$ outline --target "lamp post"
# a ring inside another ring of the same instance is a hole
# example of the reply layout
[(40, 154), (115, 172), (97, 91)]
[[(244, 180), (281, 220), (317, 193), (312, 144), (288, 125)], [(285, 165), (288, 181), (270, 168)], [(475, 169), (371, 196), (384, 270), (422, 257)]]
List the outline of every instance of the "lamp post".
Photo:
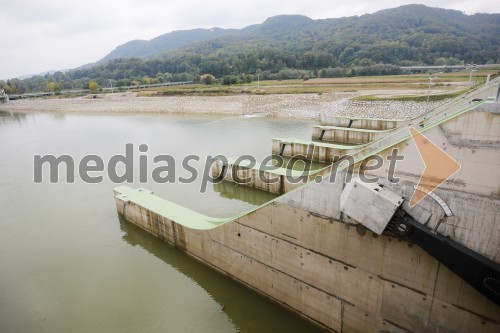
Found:
[(430, 99), (431, 83), (435, 80), (439, 78), (437, 76), (431, 77), (431, 73), (429, 73), (428, 80), (428, 90), (427, 103), (426, 101), (427, 107), (427, 112), (431, 111), (430, 110), (429, 103)]
[(256, 72), (258, 79), (258, 90), (260, 90), (260, 76), (261, 70), (259, 69), (257, 69)]
[(474, 70), (475, 72), (476, 66), (475, 64), (474, 64), (469, 64), (470, 69), (469, 82), (471, 85), (472, 83), (472, 74)]

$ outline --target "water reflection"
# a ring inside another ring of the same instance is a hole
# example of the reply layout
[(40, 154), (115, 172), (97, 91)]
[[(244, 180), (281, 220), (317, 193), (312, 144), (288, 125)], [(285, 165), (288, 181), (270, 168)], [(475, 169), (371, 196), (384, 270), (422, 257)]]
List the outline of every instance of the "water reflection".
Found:
[(219, 193), (221, 197), (230, 199), (234, 199), (239, 200), (258, 206), (277, 197), (278, 195), (241, 185), (228, 181), (222, 181), (222, 182), (213, 184), (213, 188), (215, 192)]
[(277, 304), (269, 301), (262, 296), (246, 288), (227, 277), (192, 258), (180, 250), (167, 244), (136, 226), (120, 217), (119, 220), (120, 228), (124, 233), (122, 240), (133, 246), (139, 246), (176, 269), (187, 277), (193, 280), (210, 294), (241, 332), (323, 332), (322, 329), (309, 323), (290, 312), (285, 310)]
[(21, 123), (26, 119), (26, 114), (24, 113), (17, 113), (4, 111), (0, 111), (0, 124), (6, 124), (16, 122), (20, 124)]
[(329, 165), (325, 163), (314, 161), (309, 160), (299, 157), (284, 157), (277, 155), (273, 155), (273, 162), (275, 166), (294, 170), (299, 171), (312, 171), (316, 170), (321, 169)]
[[(0, 112), (0, 172), (0, 332), (161, 332), (223, 332), (310, 331), (314, 329), (277, 305), (268, 301), (134, 226), (118, 222), (112, 189), (116, 186), (106, 176), (101, 184), (87, 184), (77, 178), (75, 183), (33, 183), (33, 156), (71, 154), (77, 163), (87, 154), (97, 154), (107, 162), (111, 156), (124, 153), (125, 144), (149, 144), (149, 155), (169, 154), (180, 160), (189, 154), (238, 156), (251, 153), (260, 161), (271, 152), (271, 138), (275, 136), (309, 138), (313, 122), (282, 119), (152, 114), (18, 113)], [(169, 184), (141, 183), (136, 181), (129, 186), (147, 188), (164, 198), (213, 216), (230, 216), (266, 201), (275, 196), (254, 189), (241, 187), (236, 191), (228, 184), (208, 188), (205, 194), (199, 192), (199, 184)], [(226, 312), (219, 311), (224, 303)]]

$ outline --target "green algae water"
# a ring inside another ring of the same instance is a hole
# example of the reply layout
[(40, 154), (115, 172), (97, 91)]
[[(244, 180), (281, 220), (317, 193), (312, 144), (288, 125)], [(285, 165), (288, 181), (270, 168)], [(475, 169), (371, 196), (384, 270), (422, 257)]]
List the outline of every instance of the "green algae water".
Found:
[[(260, 160), (271, 154), (271, 137), (310, 138), (313, 121), (274, 119), (262, 117), (226, 117), (157, 115), (12, 113), (0, 112), (0, 332), (313, 332), (317, 329), (285, 309), (209, 268), (117, 216), (112, 190), (115, 185), (104, 174), (103, 182), (96, 184), (83, 183), (76, 174), (74, 183), (61, 182), (54, 184), (48, 182), (48, 172), (44, 173), (44, 183), (33, 183), (33, 155), (71, 155), (77, 164), (87, 154), (97, 155), (106, 160), (113, 155), (125, 153), (125, 144), (148, 145), (147, 157), (163, 154), (171, 155), (178, 161), (190, 154), (199, 155), (202, 161), (207, 155), (221, 154), (231, 157), (249, 154)], [(191, 184), (142, 182), (136, 177), (130, 187), (144, 187), (162, 197), (203, 213), (214, 216), (229, 216), (269, 200), (275, 196), (264, 192), (228, 183), (208, 185), (205, 193), (200, 193), (200, 179)], [(175, 165), (178, 176), (182, 175), (182, 165)], [(201, 174), (202, 164), (193, 164)]]

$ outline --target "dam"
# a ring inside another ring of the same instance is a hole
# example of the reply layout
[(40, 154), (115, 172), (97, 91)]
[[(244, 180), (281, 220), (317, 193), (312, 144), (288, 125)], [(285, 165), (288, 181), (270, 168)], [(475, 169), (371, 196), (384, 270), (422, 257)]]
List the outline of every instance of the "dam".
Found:
[[(500, 172), (500, 107), (498, 96), (500, 80), (497, 78), (458, 97), (420, 117), (409, 120), (360, 119), (343, 117), (321, 117), (320, 124), (313, 126), (311, 140), (275, 137), (270, 143), (270, 152), (284, 158), (297, 158), (319, 166), (299, 175), (283, 166), (269, 171), (263, 164), (248, 165), (237, 163), (236, 159), (213, 162), (212, 174), (229, 182), (239, 183), (238, 179), (251, 178), (250, 182), (241, 185), (265, 190), (280, 196), (247, 211), (228, 217), (211, 217), (161, 198), (148, 189), (119, 186), (114, 189), (116, 209), (123, 218), (211, 267), (273, 300), (319, 326), (334, 332), (471, 332), (499, 332), (500, 324), (498, 265), (500, 261)], [(437, 147), (460, 164), (460, 169), (412, 207), (409, 201), (415, 191), (427, 191), (418, 185), (425, 166), (410, 129), (416, 129)], [(414, 234), (421, 231), (441, 250), (432, 252), (433, 247), (411, 238), (411, 231), (398, 232), (399, 220), (411, 221)], [(478, 284), (463, 267), (467, 258), (472, 258), (481, 269), (489, 270)], [(389, 156), (395, 147), (403, 157), (392, 176), (388, 178)], [(374, 186), (346, 180), (363, 172), (379, 179)], [(362, 163), (376, 154), (384, 163), (375, 170)], [(279, 182), (268, 184), (257, 176), (267, 172), (265, 179), (278, 178)], [(353, 159), (353, 170), (341, 160), (342, 155)], [(293, 184), (286, 179), (289, 174), (298, 179)], [(355, 186), (369, 195), (355, 193)], [(334, 183), (330, 181), (332, 172), (336, 175)]]

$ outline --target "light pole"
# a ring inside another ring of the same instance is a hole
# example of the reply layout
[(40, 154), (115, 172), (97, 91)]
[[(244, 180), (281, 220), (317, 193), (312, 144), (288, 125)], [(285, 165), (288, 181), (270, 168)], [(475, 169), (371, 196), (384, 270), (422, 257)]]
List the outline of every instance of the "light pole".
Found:
[(439, 78), (437, 76), (431, 77), (431, 73), (429, 73), (428, 80), (428, 93), (426, 105), (427, 107), (427, 112), (431, 111), (430, 110), (429, 104), (430, 98), (431, 84), (433, 81), (434, 80)]
[(474, 64), (470, 64), (470, 71), (469, 82), (471, 85), (472, 81), (472, 74), (474, 70), (475, 72), (476, 65)]
[(256, 72), (258, 79), (258, 90), (260, 90), (260, 76), (261, 70), (259, 69), (258, 68)]
[(431, 80), (432, 82), (431, 77), (429, 72), (428, 79), (428, 92), (427, 100), (426, 102), (428, 107), (428, 105), (430, 96)]

